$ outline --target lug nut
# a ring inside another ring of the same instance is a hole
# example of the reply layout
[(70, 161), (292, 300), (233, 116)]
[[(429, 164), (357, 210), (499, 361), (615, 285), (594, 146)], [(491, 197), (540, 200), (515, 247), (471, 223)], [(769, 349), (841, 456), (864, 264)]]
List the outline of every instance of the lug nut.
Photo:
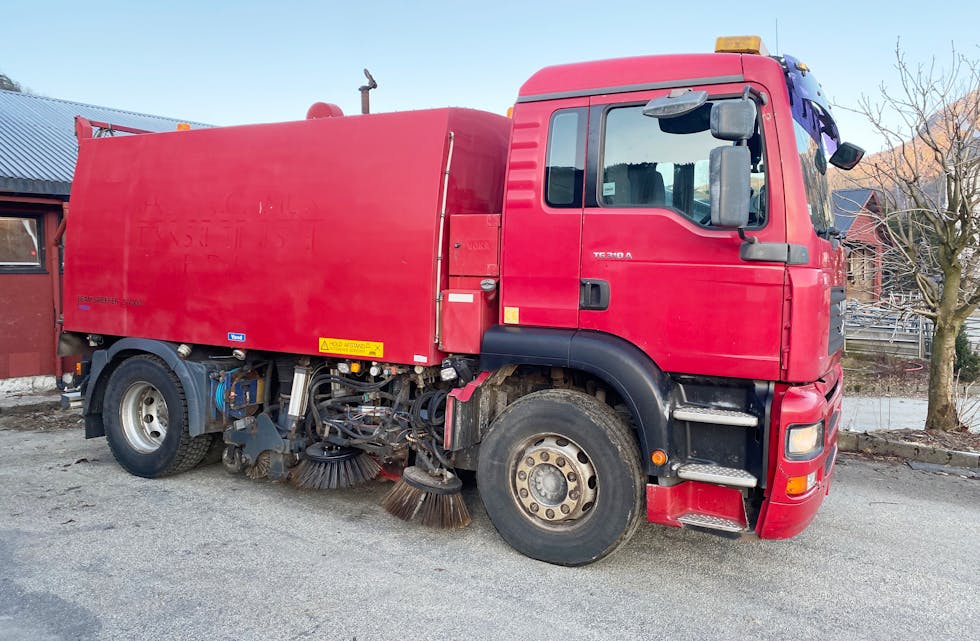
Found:
[(559, 507), (562, 513), (567, 515), (570, 511), (569, 505), (563, 504)]
[(541, 460), (543, 461), (547, 461), (550, 459), (550, 455), (546, 452), (542, 452), (540, 455)]
[(554, 518), (555, 514), (554, 510), (550, 509), (546, 509), (546, 517), (550, 519)]
[(527, 479), (527, 473), (522, 470), (518, 472), (518, 476), (519, 480), (523, 481)]
[(574, 472), (570, 472), (567, 474), (567, 478), (569, 482), (575, 482), (577, 479), (577, 474)]
[(539, 510), (539, 505), (535, 503), (531, 503), (530, 508), (531, 512), (537, 513)]
[(528, 494), (528, 490), (522, 487), (519, 491), (521, 498), (527, 498)]
[(525, 461), (525, 462), (529, 467), (533, 467), (535, 463), (534, 459), (530, 457), (528, 457)]
[(559, 457), (555, 462), (558, 467), (564, 467), (566, 463), (566, 461), (563, 457)]
[(573, 490), (569, 492), (569, 498), (573, 500), (577, 500), (580, 496), (580, 492), (577, 490)]

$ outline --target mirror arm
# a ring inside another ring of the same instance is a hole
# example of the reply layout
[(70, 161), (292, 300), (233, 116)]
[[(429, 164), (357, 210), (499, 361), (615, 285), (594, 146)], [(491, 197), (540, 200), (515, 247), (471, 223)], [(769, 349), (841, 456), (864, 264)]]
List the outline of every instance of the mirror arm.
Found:
[(738, 227), (737, 230), (740, 239), (746, 243), (751, 244), (757, 243), (758, 241), (757, 237), (752, 237), (746, 236), (744, 227)]
[(762, 106), (767, 105), (768, 101), (767, 94), (753, 87), (746, 85), (743, 90), (743, 99), (748, 99), (750, 95), (756, 99)]

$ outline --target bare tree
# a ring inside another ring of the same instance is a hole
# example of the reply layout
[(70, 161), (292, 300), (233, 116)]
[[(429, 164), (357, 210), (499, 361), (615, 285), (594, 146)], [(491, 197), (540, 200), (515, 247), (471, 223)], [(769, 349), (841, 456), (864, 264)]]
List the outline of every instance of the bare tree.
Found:
[(23, 91), (22, 86), (17, 82), (13, 80), (6, 75), (0, 72), (0, 89), (12, 91), (19, 92)]
[(905, 298), (907, 310), (934, 322), (926, 428), (947, 431), (962, 427), (954, 398), (955, 379), (954, 372), (955, 336), (980, 303), (980, 113), (980, 61), (966, 57), (953, 48), (950, 67), (942, 69), (934, 60), (927, 64), (909, 64), (899, 44), (894, 54), (901, 84), (893, 91), (882, 84), (877, 98), (863, 97), (857, 112), (865, 116), (881, 136), (887, 149), (866, 159), (855, 178), (864, 185), (880, 189), (887, 201), (877, 220), (888, 243), (893, 274), (917, 290), (917, 297)]

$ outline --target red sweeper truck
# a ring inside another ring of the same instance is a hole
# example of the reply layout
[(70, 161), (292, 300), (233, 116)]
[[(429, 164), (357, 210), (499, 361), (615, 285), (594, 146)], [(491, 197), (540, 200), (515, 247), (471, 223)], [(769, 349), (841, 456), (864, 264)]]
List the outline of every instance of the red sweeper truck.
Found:
[(189, 470), (219, 447), (228, 470), (314, 489), (341, 489), (380, 477), (396, 481), (383, 506), (397, 517), (457, 528), (470, 522), (458, 472), (474, 470), (480, 498), (499, 534), (522, 554), (556, 564), (580, 565), (602, 558), (627, 541), (641, 520), (732, 536), (791, 537), (809, 525), (832, 482), (841, 399), (843, 251), (832, 224), (826, 175), (829, 164), (849, 170), (861, 159), (861, 148), (841, 141), (825, 95), (807, 66), (791, 56), (769, 56), (756, 37), (719, 38), (715, 53), (625, 58), (544, 68), (523, 84), (510, 117), (457, 108), (345, 116), (335, 106), (317, 103), (304, 121), (104, 137), (92, 133), (122, 129), (78, 119), (79, 153), (67, 224), (61, 354), (80, 354), (86, 438), (105, 436), (117, 463), (133, 474), (152, 478)]

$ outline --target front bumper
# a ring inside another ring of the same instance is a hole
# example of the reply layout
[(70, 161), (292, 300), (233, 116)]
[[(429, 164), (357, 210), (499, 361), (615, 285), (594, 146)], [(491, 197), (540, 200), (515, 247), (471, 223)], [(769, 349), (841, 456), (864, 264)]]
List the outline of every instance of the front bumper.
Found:
[[(808, 385), (785, 387), (782, 391), (778, 414), (774, 418), (775, 429), (771, 436), (770, 471), (767, 487), (767, 493), (756, 527), (757, 536), (766, 539), (789, 538), (801, 532), (811, 523), (831, 486), (836, 458), (843, 383), (841, 367), (838, 363), (824, 379)], [(817, 455), (808, 460), (791, 460), (786, 457), (786, 432), (790, 425), (824, 422), (824, 445)], [(786, 493), (787, 483), (790, 477), (805, 476), (812, 473), (816, 473), (816, 483), (803, 494), (793, 495)]]

